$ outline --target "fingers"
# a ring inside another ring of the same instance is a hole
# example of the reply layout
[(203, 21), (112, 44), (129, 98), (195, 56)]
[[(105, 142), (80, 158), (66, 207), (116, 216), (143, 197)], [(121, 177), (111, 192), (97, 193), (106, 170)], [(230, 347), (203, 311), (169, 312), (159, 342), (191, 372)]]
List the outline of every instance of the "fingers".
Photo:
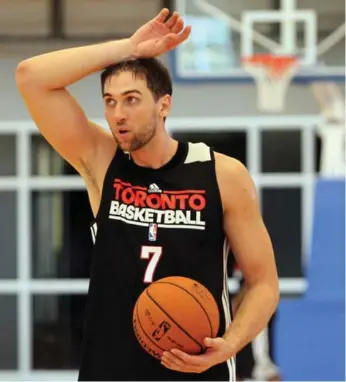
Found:
[(198, 373), (202, 371), (203, 371), (202, 368), (197, 365), (191, 365), (186, 363), (180, 358), (169, 352), (165, 352), (162, 357), (161, 360), (162, 365), (169, 369), (181, 372), (190, 373)]
[(167, 8), (163, 8), (159, 13), (154, 19), (160, 22), (165, 22), (166, 19), (169, 13), (169, 10)]
[(178, 13), (178, 12), (175, 11), (171, 17), (166, 21), (165, 25), (170, 29), (175, 25), (177, 21), (180, 17)]
[(184, 30), (179, 34), (177, 35), (178, 39), (178, 44), (182, 43), (183, 42), (188, 39), (189, 36), (191, 32), (191, 26), (189, 25), (190, 26), (186, 26)]
[(182, 33), (178, 34), (170, 33), (168, 34), (163, 38), (162, 42), (168, 49), (172, 49), (174, 48), (186, 40), (189, 36), (191, 32), (191, 26), (187, 26)]
[(165, 352), (162, 357), (161, 360), (163, 364), (167, 367), (174, 368), (178, 370), (179, 370), (184, 366), (186, 366), (185, 362), (184, 362), (180, 359), (171, 353), (167, 352)]
[(177, 34), (181, 32), (183, 30), (184, 26), (184, 21), (182, 17), (180, 16), (178, 12), (174, 12), (172, 16), (169, 18), (165, 24), (167, 28), (169, 28), (171, 32)]
[[(184, 28), (184, 21), (177, 11), (174, 11), (171, 17), (165, 22), (165, 26), (170, 29), (171, 32), (177, 34), (181, 32)], [(169, 13), (167, 9), (163, 9), (159, 14), (156, 19), (159, 21), (164, 22)]]
[(181, 32), (184, 28), (184, 22), (182, 18), (183, 17), (178, 17), (175, 23), (171, 28), (171, 32), (177, 34)]
[(201, 361), (201, 355), (196, 356), (187, 354), (177, 349), (172, 349), (171, 352), (175, 356), (180, 359), (180, 360), (186, 364), (192, 365), (195, 366), (204, 366), (203, 362), (199, 362)]

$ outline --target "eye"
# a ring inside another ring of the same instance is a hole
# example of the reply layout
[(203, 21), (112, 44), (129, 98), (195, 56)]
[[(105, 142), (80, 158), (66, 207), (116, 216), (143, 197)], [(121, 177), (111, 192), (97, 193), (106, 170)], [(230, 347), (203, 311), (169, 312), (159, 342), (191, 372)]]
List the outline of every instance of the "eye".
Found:
[(129, 104), (133, 104), (139, 101), (138, 98), (132, 96), (129, 96), (129, 98), (128, 96), (126, 100)]
[(105, 102), (107, 106), (114, 106), (115, 104), (115, 100), (111, 98), (107, 98), (106, 100), (105, 98)]

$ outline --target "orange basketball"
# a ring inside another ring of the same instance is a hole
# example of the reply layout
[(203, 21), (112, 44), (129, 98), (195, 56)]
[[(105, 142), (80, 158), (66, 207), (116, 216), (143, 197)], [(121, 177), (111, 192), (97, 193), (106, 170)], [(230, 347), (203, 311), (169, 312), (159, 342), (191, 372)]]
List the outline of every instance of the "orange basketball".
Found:
[(133, 313), (133, 328), (138, 341), (147, 352), (159, 360), (164, 351), (176, 348), (190, 354), (200, 354), (206, 349), (203, 342), (205, 337), (216, 337), (219, 329), (219, 310), (214, 298), (208, 289), (195, 280), (183, 277), (174, 276), (161, 279), (153, 283), (144, 290), (136, 302)]

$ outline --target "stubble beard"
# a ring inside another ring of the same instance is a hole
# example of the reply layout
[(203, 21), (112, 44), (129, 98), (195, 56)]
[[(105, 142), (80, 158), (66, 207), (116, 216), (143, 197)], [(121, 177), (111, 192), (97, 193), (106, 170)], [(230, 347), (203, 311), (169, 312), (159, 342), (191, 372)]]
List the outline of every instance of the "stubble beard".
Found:
[(146, 125), (141, 127), (141, 131), (136, 134), (133, 134), (133, 138), (129, 141), (125, 142), (120, 140), (113, 134), (113, 136), (116, 142), (118, 147), (119, 147), (124, 151), (128, 152), (132, 152), (138, 150), (146, 145), (151, 141), (155, 134), (157, 129), (157, 123), (153, 117)]

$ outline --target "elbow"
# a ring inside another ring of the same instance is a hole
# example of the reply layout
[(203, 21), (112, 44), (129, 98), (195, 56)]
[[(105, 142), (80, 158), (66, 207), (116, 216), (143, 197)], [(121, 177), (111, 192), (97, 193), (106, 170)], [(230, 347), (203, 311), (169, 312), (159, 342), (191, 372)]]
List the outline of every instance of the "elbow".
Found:
[(275, 311), (279, 303), (280, 299), (280, 292), (279, 283), (275, 288), (274, 292), (273, 293), (274, 296), (273, 297), (275, 307)]
[(23, 90), (31, 86), (34, 81), (34, 72), (32, 66), (29, 62), (29, 60), (24, 60), (18, 64), (15, 74), (15, 78), (17, 86), (20, 90)]
[(262, 294), (265, 304), (268, 308), (270, 316), (271, 315), (273, 315), (277, 309), (280, 301), (280, 295), (279, 284), (275, 285), (270, 283), (265, 284), (267, 285), (262, 284), (261, 291), (258, 292)]
[(269, 286), (271, 292), (270, 295), (271, 301), (273, 306), (273, 310), (274, 312), (277, 308), (280, 300), (280, 291), (279, 282), (277, 279), (274, 284)]
[(249, 289), (254, 289), (259, 293), (262, 295), (266, 302), (266, 305), (270, 307), (273, 313), (275, 312), (278, 306), (280, 299), (280, 292), (279, 283), (278, 279), (274, 280), (261, 280), (256, 282), (251, 285), (247, 285)]

